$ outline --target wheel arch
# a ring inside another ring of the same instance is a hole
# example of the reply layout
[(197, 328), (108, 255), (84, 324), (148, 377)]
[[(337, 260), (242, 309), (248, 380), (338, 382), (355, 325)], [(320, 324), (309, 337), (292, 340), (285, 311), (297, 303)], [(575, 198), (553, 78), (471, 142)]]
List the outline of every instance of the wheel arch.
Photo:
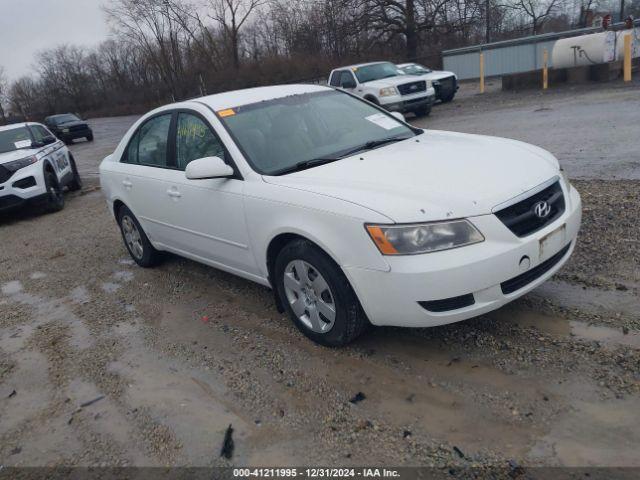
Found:
[(371, 94), (366, 94), (363, 98), (366, 100), (371, 102), (377, 105), (381, 105), (380, 104), (379, 100), (373, 95)]

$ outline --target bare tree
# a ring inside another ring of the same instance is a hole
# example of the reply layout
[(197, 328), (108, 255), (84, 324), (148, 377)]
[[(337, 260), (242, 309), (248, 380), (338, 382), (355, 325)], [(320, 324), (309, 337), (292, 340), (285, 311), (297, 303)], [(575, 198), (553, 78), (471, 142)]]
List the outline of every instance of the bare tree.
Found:
[(206, 0), (206, 4), (210, 10), (208, 17), (217, 23), (222, 29), (229, 43), (234, 67), (237, 69), (240, 65), (240, 32), (243, 27), (253, 12), (266, 3), (266, 0)]
[(560, 8), (562, 0), (517, 0), (507, 6), (520, 14), (529, 20), (531, 28), (531, 35), (539, 34), (545, 22)]
[(8, 90), (9, 86), (8, 81), (4, 67), (0, 65), (0, 120), (2, 123), (6, 123), (6, 116), (5, 107), (6, 103), (9, 99), (9, 94)]

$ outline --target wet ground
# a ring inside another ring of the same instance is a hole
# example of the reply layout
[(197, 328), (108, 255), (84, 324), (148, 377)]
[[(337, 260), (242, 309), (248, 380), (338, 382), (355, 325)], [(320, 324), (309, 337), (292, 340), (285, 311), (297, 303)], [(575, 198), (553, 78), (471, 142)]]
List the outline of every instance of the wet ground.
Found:
[[(634, 221), (640, 217), (638, 180), (576, 180), (584, 202), (584, 226), (576, 252), (560, 274), (527, 296), (495, 312), (457, 324), (429, 329), (375, 328), (348, 348), (333, 350), (312, 344), (275, 310), (269, 289), (172, 255), (156, 269), (140, 269), (129, 259), (92, 174), (134, 118), (93, 120), (96, 141), (71, 146), (86, 180), (85, 191), (68, 196), (65, 210), (49, 215), (15, 213), (0, 220), (0, 465), (352, 465), (521, 465), (640, 466), (640, 241)], [(483, 109), (473, 114), (451, 114), (452, 127), (472, 131), (499, 113)], [(426, 123), (445, 128), (446, 112), (475, 106), (478, 98), (461, 96), (460, 102), (436, 108)], [(219, 456), (227, 426), (232, 425), (235, 448), (230, 461)], [(524, 113), (539, 103), (536, 95), (520, 99)], [(584, 138), (584, 152), (594, 152), (596, 139)], [(579, 160), (594, 165), (601, 161), (596, 156)], [(583, 102), (601, 93), (586, 91)], [(627, 94), (612, 88), (612, 98)]]

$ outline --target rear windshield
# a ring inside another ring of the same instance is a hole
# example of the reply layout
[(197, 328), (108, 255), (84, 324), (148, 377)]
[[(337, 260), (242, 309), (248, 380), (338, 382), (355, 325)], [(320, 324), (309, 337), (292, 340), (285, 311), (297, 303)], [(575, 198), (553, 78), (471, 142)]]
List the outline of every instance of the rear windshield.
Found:
[(25, 126), (4, 131), (0, 131), (0, 153), (4, 153), (24, 148), (30, 148), (31, 146), (32, 138), (29, 130)]

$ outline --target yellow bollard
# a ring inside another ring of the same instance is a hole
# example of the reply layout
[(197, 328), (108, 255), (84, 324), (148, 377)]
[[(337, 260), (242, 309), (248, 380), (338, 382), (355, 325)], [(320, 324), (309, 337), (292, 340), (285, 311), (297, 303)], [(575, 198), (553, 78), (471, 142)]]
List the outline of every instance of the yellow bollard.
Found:
[(480, 68), (480, 93), (484, 93), (485, 89), (484, 78), (484, 56), (482, 52), (481, 52), (479, 56)]
[(625, 82), (631, 82), (631, 42), (632, 38), (630, 33), (624, 36), (624, 61), (623, 65), (624, 79)]
[(545, 48), (543, 51), (543, 90), (546, 90), (548, 87), (548, 50)]

